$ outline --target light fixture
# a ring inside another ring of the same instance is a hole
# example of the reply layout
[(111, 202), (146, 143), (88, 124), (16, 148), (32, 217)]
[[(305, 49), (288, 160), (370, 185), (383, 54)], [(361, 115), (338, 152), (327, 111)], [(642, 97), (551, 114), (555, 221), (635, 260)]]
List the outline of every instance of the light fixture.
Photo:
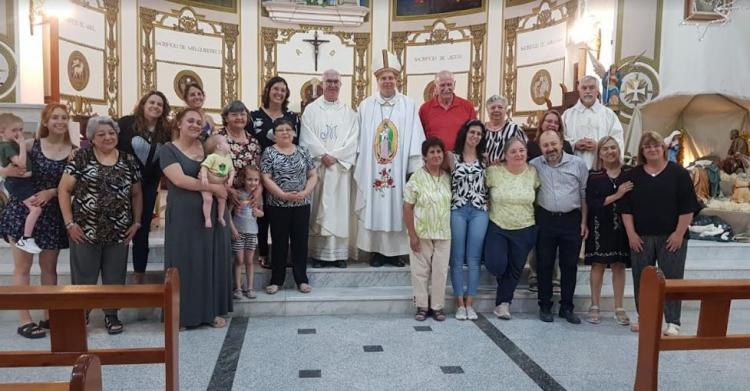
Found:
[(73, 13), (68, 0), (29, 0), (29, 11), (30, 33), (32, 36), (34, 33), (34, 27), (43, 25), (49, 22), (50, 18), (63, 19), (68, 17)]

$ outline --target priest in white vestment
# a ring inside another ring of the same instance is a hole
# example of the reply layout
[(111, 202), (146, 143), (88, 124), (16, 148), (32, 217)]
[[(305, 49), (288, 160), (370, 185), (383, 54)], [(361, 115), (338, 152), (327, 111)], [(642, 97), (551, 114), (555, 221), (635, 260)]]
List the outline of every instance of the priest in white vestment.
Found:
[(340, 74), (335, 70), (328, 70), (323, 73), (323, 95), (305, 107), (301, 120), (300, 144), (309, 151), (317, 166), (319, 182), (314, 191), (310, 222), (309, 253), (313, 261), (313, 267), (323, 267), (331, 265), (342, 268), (346, 267), (349, 253), (350, 203), (352, 169), (355, 161), (358, 143), (359, 128), (357, 115), (348, 105), (338, 99), (341, 86)]
[(564, 127), (565, 138), (573, 147), (575, 154), (583, 159), (589, 169), (592, 169), (597, 158), (596, 153), (598, 140), (606, 136), (611, 136), (618, 142), (621, 153), (625, 150), (623, 128), (617, 116), (611, 109), (600, 103), (598, 99), (599, 89), (598, 80), (592, 76), (585, 76), (580, 82), (578, 87), (579, 97), (577, 104), (565, 111), (562, 116)]
[(385, 50), (375, 55), (372, 68), (380, 91), (362, 101), (358, 108), (360, 131), (359, 144), (354, 177), (356, 188), (355, 213), (358, 217), (357, 248), (373, 254), (369, 264), (376, 267), (387, 263), (397, 266), (404, 266), (401, 256), (408, 254), (409, 244), (403, 221), (403, 193), (407, 175), (422, 167), (421, 145), (425, 138), (416, 103), (410, 98), (397, 92), (396, 87), (401, 67), (395, 55)]

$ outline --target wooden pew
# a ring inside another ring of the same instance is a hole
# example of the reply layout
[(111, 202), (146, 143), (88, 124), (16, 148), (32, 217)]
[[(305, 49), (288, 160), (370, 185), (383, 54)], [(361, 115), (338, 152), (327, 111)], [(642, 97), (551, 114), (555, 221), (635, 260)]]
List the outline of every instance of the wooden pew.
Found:
[[(686, 350), (727, 349), (750, 348), (750, 334), (727, 335), (727, 330), (731, 301), (739, 299), (750, 299), (750, 279), (704, 280), (666, 280), (660, 270), (650, 265), (644, 269), (641, 277), (639, 303), (640, 330), (639, 334), (637, 368), (634, 389), (638, 391), (645, 390), (658, 390), (659, 351)], [(666, 300), (701, 300), (697, 336), (662, 336), (662, 327), (663, 307)]]
[(22, 383), (0, 384), (0, 391), (102, 391), (101, 363), (97, 356), (89, 354), (85, 354), (78, 357), (75, 362), (72, 371), (70, 382), (30, 383)]
[[(179, 389), (178, 353), (179, 331), (179, 297), (180, 283), (177, 269), (171, 268), (165, 272), (165, 283), (161, 285), (83, 285), (61, 286), (0, 286), (0, 310), (35, 309), (45, 309), (49, 311), (51, 351), (0, 351), (0, 367), (21, 367), (66, 366), (72, 365), (79, 355), (88, 353), (97, 355), (103, 365), (139, 364), (165, 363), (166, 389), (171, 391)], [(132, 348), (122, 349), (89, 349), (87, 345), (87, 333), (85, 319), (86, 310), (100, 308), (162, 308), (164, 312), (164, 330), (165, 342), (163, 347)]]

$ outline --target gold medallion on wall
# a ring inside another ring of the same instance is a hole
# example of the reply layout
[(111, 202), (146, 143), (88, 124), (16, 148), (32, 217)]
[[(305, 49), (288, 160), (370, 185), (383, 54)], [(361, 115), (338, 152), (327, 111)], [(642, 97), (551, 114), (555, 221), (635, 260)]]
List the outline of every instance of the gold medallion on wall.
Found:
[(16, 61), (12, 51), (4, 44), (0, 42), (0, 97), (5, 97), (5, 95), (9, 94), (16, 84)]
[(186, 87), (191, 84), (197, 84), (203, 88), (203, 84), (202, 80), (197, 73), (191, 70), (183, 70), (177, 73), (173, 81), (173, 86), (174, 90), (178, 97), (183, 97)]
[(543, 105), (550, 96), (552, 84), (552, 79), (550, 74), (546, 69), (541, 69), (533, 75), (530, 86), (530, 95), (534, 103), (538, 105)]
[(88, 85), (90, 76), (90, 68), (86, 58), (80, 51), (74, 50), (69, 56), (67, 64), (67, 73), (71, 86), (77, 91), (82, 91)]

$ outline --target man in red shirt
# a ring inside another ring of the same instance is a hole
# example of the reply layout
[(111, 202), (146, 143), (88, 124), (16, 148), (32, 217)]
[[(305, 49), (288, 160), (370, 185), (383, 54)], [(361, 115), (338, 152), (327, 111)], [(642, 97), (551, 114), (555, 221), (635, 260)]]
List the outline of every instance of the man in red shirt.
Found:
[(454, 95), (455, 81), (453, 74), (448, 71), (441, 71), (435, 75), (435, 96), (430, 100), (422, 104), (419, 111), (419, 115), (427, 138), (432, 137), (437, 137), (443, 141), (448, 152), (453, 149), (456, 136), (460, 128), (466, 121), (477, 118), (473, 104), (467, 100)]

